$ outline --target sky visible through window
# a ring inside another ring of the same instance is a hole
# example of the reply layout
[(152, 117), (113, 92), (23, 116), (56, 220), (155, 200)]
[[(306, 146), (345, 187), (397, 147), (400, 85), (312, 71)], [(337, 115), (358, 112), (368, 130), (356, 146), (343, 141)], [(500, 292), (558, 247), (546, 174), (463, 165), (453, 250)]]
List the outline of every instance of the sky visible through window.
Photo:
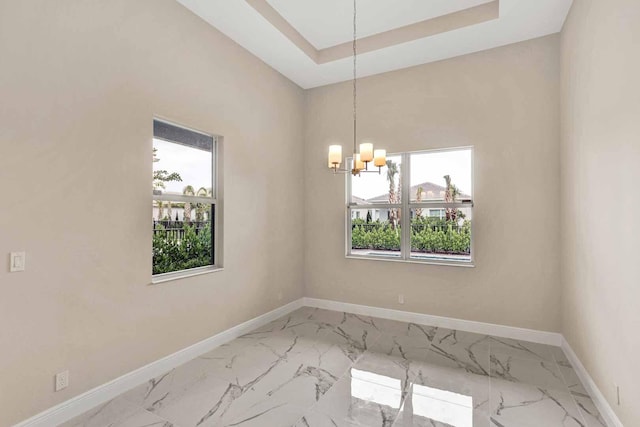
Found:
[[(413, 154), (411, 162), (411, 186), (428, 182), (445, 187), (444, 175), (451, 175), (452, 183), (464, 194), (472, 195), (471, 162), (471, 149), (462, 149), (451, 151), (435, 151)], [(383, 167), (381, 175), (368, 173), (352, 179), (352, 194), (357, 198), (368, 199), (388, 193), (389, 183), (387, 179), (386, 167)], [(399, 178), (396, 176), (395, 183), (397, 188)], [(394, 156), (389, 154), (388, 159), (394, 160)]]
[[(156, 157), (160, 160), (154, 164), (154, 170), (165, 170), (170, 173), (177, 172), (182, 176), (182, 182), (167, 182), (163, 192), (182, 194), (183, 188), (187, 185), (192, 185), (196, 191), (201, 187), (210, 188), (212, 181), (211, 175), (212, 163), (211, 153), (158, 139), (154, 139), (154, 148), (157, 148)], [(413, 154), (411, 162), (411, 186), (426, 182), (430, 182), (445, 187), (444, 175), (451, 175), (452, 183), (458, 187), (463, 194), (472, 194), (471, 173), (471, 148), (451, 151), (435, 151)], [(387, 193), (389, 185), (384, 167), (381, 174), (364, 174), (360, 177), (353, 177), (353, 196), (367, 199)], [(394, 156), (390, 154), (389, 158), (393, 160)], [(396, 176), (396, 187), (399, 182)]]
[(165, 188), (162, 193), (173, 193), (182, 194), (184, 186), (191, 185), (197, 191), (200, 187), (211, 188), (212, 184), (212, 153), (210, 152), (154, 138), (153, 142), (153, 146), (157, 149), (156, 156), (160, 161), (153, 163), (153, 170), (165, 170), (169, 173), (177, 172), (181, 175), (182, 181), (165, 182)]

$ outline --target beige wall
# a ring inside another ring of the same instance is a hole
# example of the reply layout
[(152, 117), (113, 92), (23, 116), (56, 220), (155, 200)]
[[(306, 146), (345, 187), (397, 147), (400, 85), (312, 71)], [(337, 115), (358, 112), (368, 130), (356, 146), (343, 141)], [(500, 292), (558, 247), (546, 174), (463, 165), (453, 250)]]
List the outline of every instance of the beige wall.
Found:
[[(10, 425), (93, 387), (302, 296), (303, 245), (301, 235), (290, 231), (303, 229), (302, 196), (301, 173), (304, 92), (172, 0), (54, 1), (0, 1), (0, 185), (3, 203), (0, 212), (0, 379), (0, 426)], [(224, 136), (225, 213), (225, 271), (151, 287), (151, 148), (152, 116), (157, 114), (184, 124)], [(27, 250), (27, 272), (8, 274), (5, 257), (14, 250)], [(53, 374), (69, 368), (72, 385), (62, 392), (53, 393)]]
[[(562, 189), (563, 283), (562, 328), (565, 336), (625, 426), (640, 426), (640, 337), (640, 288), (639, 284), (640, 272), (639, 252), (640, 226), (637, 215), (640, 211), (640, 54), (640, 3), (636, 0), (576, 0), (563, 30), (561, 43), (562, 59)], [(621, 406), (617, 406), (615, 383), (620, 386)]]
[[(640, 6), (636, 0), (615, 0), (615, 7), (593, 0), (576, 0), (562, 35), (542, 38), (454, 59), (362, 79), (359, 83), (359, 133), (392, 152), (469, 145), (475, 146), (475, 269), (344, 259), (344, 178), (327, 172), (325, 157), (329, 143), (351, 144), (351, 87), (348, 82), (311, 90), (306, 93), (171, 0), (91, 2), (34, 0), (27, 2), (0, 1), (0, 184), (5, 202), (0, 211), (0, 254), (27, 250), (27, 272), (11, 274), (0, 268), (0, 426), (10, 425), (91, 388), (303, 295), (529, 328), (563, 332), (611, 403), (615, 404), (615, 382), (621, 386), (622, 404), (617, 411), (626, 425), (640, 424), (638, 367), (632, 364), (640, 355), (637, 276), (637, 194), (640, 102), (637, 18)], [(224, 136), (225, 271), (150, 287), (151, 119), (155, 115)], [(53, 374), (65, 369), (71, 371), (71, 387), (53, 394)], [(397, 305), (397, 293), (405, 293), (406, 305)]]
[[(391, 152), (471, 145), (475, 147), (475, 186), (474, 233), (476, 268), (449, 267), (350, 259), (345, 258), (344, 176), (332, 176), (325, 165), (328, 145), (337, 141), (348, 151), (351, 142), (351, 84), (347, 82), (310, 90), (307, 94), (306, 123), (306, 220), (305, 283), (307, 296), (550, 331), (560, 331), (559, 215), (559, 37), (555, 35), (449, 60), (366, 78), (359, 81), (358, 98), (359, 136), (373, 138), (377, 144)], [(399, 293), (405, 293), (405, 305), (397, 304)]]

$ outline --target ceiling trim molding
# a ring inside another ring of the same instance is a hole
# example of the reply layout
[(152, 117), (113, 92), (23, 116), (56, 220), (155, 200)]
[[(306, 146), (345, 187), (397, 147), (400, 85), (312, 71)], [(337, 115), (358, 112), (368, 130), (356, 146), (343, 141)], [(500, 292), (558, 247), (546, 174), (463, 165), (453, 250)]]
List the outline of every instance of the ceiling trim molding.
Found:
[[(363, 10), (361, 26), (363, 30), (369, 26), (369, 32), (363, 32), (358, 47), (358, 77), (364, 77), (448, 59), (557, 33), (561, 30), (573, 0), (467, 0), (396, 0), (392, 2), (378, 2), (376, 10), (369, 15)], [(219, 31), (301, 87), (305, 89), (351, 80), (353, 76), (352, 51), (339, 46), (349, 41), (350, 21), (344, 0), (176, 0)], [(420, 20), (427, 20), (414, 27), (412, 31), (423, 31), (412, 35), (405, 28)], [(430, 10), (428, 6), (432, 1), (439, 4), (438, 13)], [(335, 10), (327, 9), (330, 3)]]
[[(366, 53), (421, 39), (500, 18), (500, 0), (494, 1), (444, 15), (432, 18), (358, 39), (358, 53)], [(281, 33), (318, 65), (340, 60), (352, 56), (352, 42), (347, 42), (322, 49), (317, 49), (276, 10), (265, 0), (244, 0)]]
[[(358, 40), (358, 53), (366, 53), (451, 31), (469, 26), (486, 22), (499, 18), (500, 0), (490, 2), (467, 9), (436, 17), (362, 38)], [(348, 42), (320, 50), (318, 63), (321, 64), (338, 60), (352, 56), (352, 43)]]
[(265, 0), (244, 0), (281, 33), (300, 49), (311, 59), (317, 64), (318, 64), (319, 51), (303, 36), (277, 11)]

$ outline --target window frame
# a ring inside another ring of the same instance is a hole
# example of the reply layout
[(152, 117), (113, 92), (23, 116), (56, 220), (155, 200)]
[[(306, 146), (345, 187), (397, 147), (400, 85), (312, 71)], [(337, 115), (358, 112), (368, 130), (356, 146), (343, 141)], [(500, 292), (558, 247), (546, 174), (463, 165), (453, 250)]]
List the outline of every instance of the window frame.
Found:
[[(158, 274), (151, 274), (151, 284), (158, 284), (183, 278), (215, 272), (223, 270), (222, 261), (222, 233), (221, 229), (222, 223), (222, 212), (220, 164), (220, 145), (224, 137), (181, 124), (154, 115), (152, 122), (161, 122), (168, 125), (207, 136), (212, 138), (211, 189), (212, 197), (190, 196), (182, 194), (154, 194), (152, 185), (152, 206), (155, 201), (205, 203), (211, 206), (212, 218), (211, 230), (212, 236), (212, 264), (194, 268)], [(152, 148), (154, 138), (179, 145), (180, 142), (165, 138), (159, 137), (152, 131)]]
[[(401, 204), (358, 204), (352, 203), (352, 180), (353, 176), (350, 172), (346, 174), (346, 202), (345, 215), (346, 219), (345, 242), (345, 257), (352, 259), (371, 260), (410, 263), (464, 267), (475, 267), (474, 234), (473, 216), (474, 200), (474, 146), (469, 146), (451, 147), (392, 153), (387, 153), (387, 157), (401, 156), (402, 175)], [(426, 259), (411, 257), (411, 227), (402, 226), (402, 224), (411, 224), (411, 210), (416, 208), (429, 209), (465, 208), (471, 209), (472, 215), (471, 241), (469, 259), (460, 260)], [(410, 190), (411, 164), (410, 160), (412, 155), (454, 151), (460, 151), (468, 149), (471, 153), (471, 201), (448, 203), (439, 201), (411, 202)], [(352, 254), (352, 225), (351, 210), (356, 209), (395, 209), (401, 209), (401, 229), (400, 252), (399, 256), (369, 255)], [(345, 160), (347, 165), (351, 165), (354, 158), (350, 157)]]

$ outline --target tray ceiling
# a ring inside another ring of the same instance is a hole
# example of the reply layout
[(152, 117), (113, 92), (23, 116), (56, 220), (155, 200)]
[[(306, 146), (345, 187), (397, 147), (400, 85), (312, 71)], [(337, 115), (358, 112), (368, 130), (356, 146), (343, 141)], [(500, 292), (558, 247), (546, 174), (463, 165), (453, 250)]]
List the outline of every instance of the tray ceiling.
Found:
[[(353, 36), (352, 21), (353, 5), (351, 0), (265, 0), (285, 19), (295, 28), (318, 50), (351, 41)], [(455, 1), (447, 0), (358, 0), (358, 37), (364, 37), (384, 32), (411, 24), (473, 7), (484, 3), (488, 3), (493, 0), (459, 0)]]
[[(358, 76), (366, 76), (454, 57), (559, 32), (573, 0), (380, 0), (358, 0)], [(179, 0), (183, 5), (304, 89), (351, 79), (352, 73), (351, 45), (353, 17), (353, 3), (346, 0)]]

